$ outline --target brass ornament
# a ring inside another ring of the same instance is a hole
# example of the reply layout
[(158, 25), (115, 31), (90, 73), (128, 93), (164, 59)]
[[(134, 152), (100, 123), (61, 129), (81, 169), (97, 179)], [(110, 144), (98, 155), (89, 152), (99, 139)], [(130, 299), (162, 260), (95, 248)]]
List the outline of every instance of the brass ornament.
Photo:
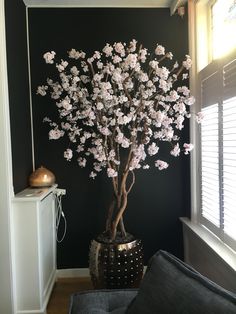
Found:
[(29, 185), (32, 187), (45, 187), (52, 186), (55, 182), (55, 176), (51, 171), (46, 168), (42, 166), (41, 166), (32, 173), (29, 178)]

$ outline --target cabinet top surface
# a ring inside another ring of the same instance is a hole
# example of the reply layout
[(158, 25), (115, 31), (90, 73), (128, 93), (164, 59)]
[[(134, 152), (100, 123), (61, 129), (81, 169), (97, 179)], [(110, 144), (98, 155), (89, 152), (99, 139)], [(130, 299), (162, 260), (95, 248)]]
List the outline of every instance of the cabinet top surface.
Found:
[(44, 198), (54, 190), (56, 189), (57, 185), (54, 185), (50, 187), (32, 188), (27, 188), (24, 190), (18, 193), (13, 197), (13, 201), (40, 201)]

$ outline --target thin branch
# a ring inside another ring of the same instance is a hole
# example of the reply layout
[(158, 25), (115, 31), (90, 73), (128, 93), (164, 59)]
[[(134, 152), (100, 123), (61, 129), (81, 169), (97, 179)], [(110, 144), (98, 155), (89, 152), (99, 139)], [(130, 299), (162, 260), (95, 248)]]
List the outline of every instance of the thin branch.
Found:
[(183, 64), (178, 71), (177, 70), (176, 77), (178, 77), (179, 76), (184, 69), (184, 68)]
[(123, 220), (123, 218), (122, 216), (119, 222), (120, 230), (123, 237), (126, 238), (127, 233), (126, 232)]
[(129, 194), (135, 182), (135, 174), (133, 170), (131, 171), (130, 171), (132, 175), (132, 181), (127, 191), (127, 196)]
[(108, 232), (111, 228), (111, 223), (114, 210), (116, 200), (115, 202), (115, 198), (114, 198), (111, 203), (109, 207), (106, 221), (106, 231)]
[(88, 62), (89, 65), (93, 76), (95, 75), (95, 73), (92, 63)]

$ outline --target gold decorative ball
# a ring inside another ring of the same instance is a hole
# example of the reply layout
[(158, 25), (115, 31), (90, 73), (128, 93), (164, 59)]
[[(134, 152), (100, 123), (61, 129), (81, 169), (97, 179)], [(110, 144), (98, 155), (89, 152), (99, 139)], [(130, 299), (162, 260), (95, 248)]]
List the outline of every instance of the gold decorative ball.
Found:
[(55, 182), (55, 176), (51, 171), (46, 168), (42, 166), (41, 166), (32, 173), (29, 178), (29, 185), (32, 187), (45, 187), (52, 186)]

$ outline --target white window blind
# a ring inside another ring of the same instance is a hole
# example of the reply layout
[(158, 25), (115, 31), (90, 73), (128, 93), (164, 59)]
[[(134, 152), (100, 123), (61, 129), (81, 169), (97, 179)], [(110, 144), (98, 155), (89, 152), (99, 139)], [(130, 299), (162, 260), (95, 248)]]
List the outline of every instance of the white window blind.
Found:
[(223, 227), (225, 234), (236, 240), (236, 98), (233, 98), (223, 103), (223, 192), (223, 207), (224, 227)]
[(204, 114), (204, 119), (202, 123), (201, 142), (201, 150), (202, 170), (201, 177), (202, 187), (201, 191), (202, 201), (202, 216), (218, 227), (220, 226), (220, 213), (219, 190), (219, 162), (218, 127), (218, 103), (210, 106), (206, 107), (202, 110)]
[(223, 241), (236, 251), (236, 59), (232, 59), (227, 62), (218, 63), (212, 72), (207, 71), (203, 72), (201, 79), (201, 98), (202, 110), (204, 117), (201, 127), (201, 207), (200, 222), (218, 236)]

